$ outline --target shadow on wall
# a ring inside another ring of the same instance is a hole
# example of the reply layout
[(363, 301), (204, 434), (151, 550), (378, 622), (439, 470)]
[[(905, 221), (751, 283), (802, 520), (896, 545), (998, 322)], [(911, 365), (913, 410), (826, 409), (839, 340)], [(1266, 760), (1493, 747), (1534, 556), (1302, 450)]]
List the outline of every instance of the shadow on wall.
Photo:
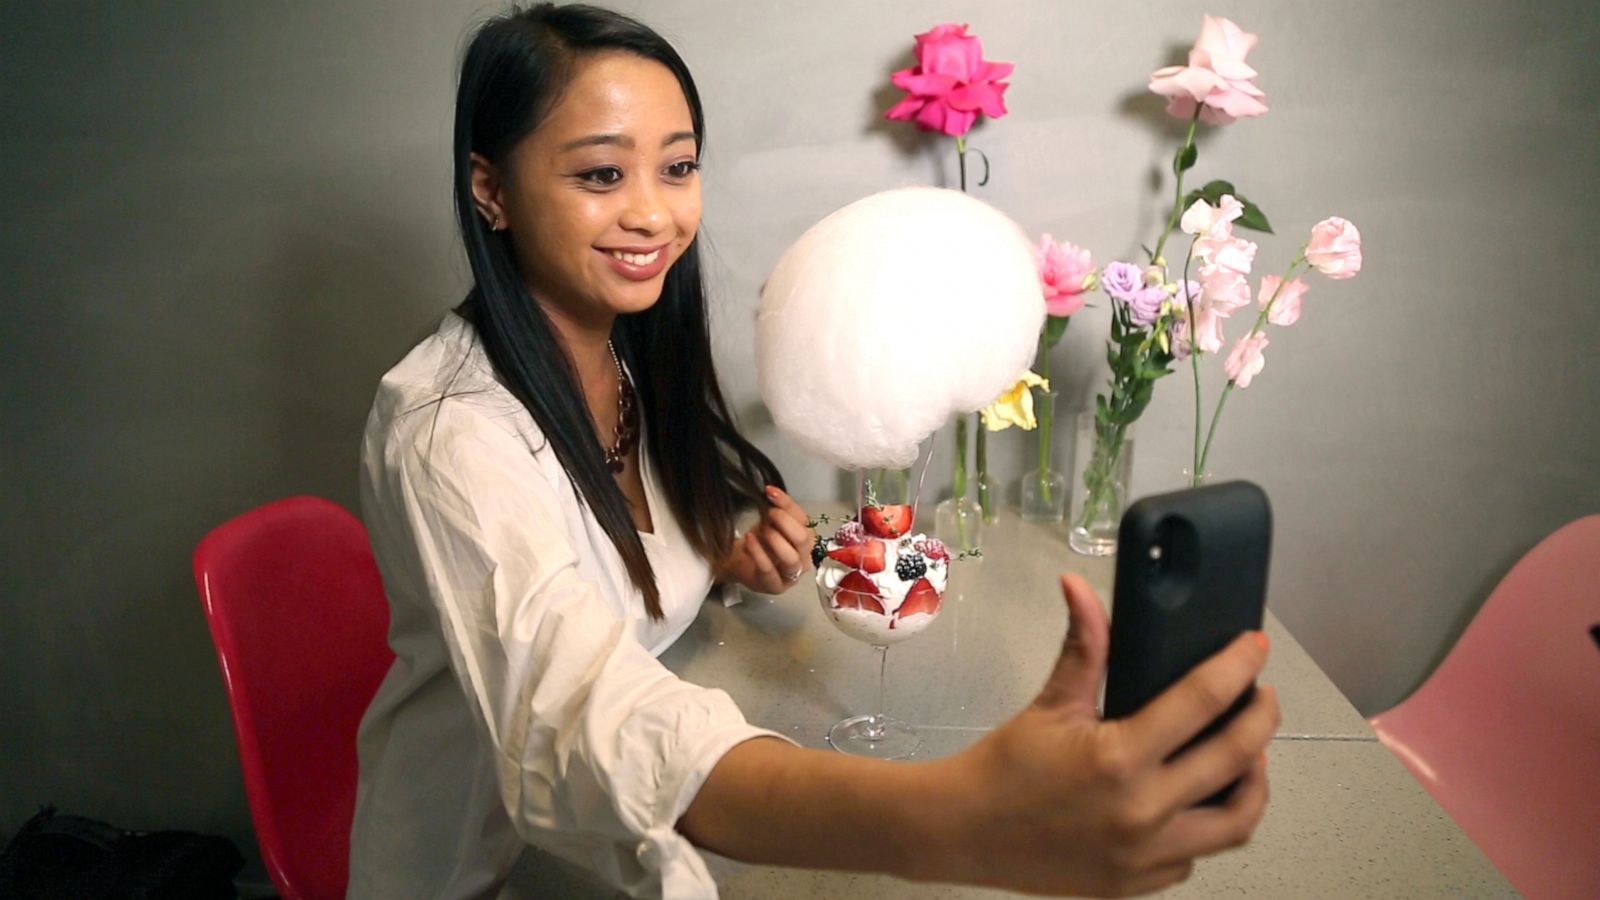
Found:
[(230, 219), (217, 215), (164, 225), (162, 254), (130, 250), (165, 262), (117, 285), (115, 298), (60, 275), (59, 333), (40, 349), (46, 370), (61, 374), (54, 403), (34, 408), (40, 440), (24, 451), (31, 506), (41, 532), (28, 559), (7, 577), (23, 613), (8, 624), (0, 675), (21, 689), (8, 692), (5, 789), (0, 831), (13, 831), (41, 802), (134, 829), (181, 828), (228, 836), (253, 861), (256, 853), (220, 674), (191, 574), (190, 555), (202, 535), (228, 517), (274, 498), (299, 493), (321, 494), (354, 508), (359, 439), (378, 378), (456, 297), (423, 296), (420, 286), (440, 279), (420, 267), (435, 256), (423, 235), (399, 225), (411, 215), (385, 215), (370, 198), (288, 176), (283, 194), (293, 199)]

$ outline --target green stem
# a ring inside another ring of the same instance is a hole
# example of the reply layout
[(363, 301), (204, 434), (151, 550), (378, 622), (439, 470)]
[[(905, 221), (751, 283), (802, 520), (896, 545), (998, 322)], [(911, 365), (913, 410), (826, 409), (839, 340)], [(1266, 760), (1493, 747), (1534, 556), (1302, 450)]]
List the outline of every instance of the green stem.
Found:
[(977, 416), (975, 428), (975, 471), (977, 486), (978, 503), (983, 517), (988, 518), (994, 509), (991, 505), (992, 499), (987, 474), (987, 436), (988, 430), (982, 423), (981, 416)]
[(966, 192), (967, 188), (966, 165), (966, 157), (967, 149), (964, 136), (956, 136), (956, 143), (958, 155), (959, 181), (961, 191)]
[(966, 451), (968, 424), (967, 416), (963, 414), (957, 417), (956, 426), (956, 459), (955, 482), (953, 487), (955, 512), (958, 530), (958, 539), (963, 550), (972, 549), (968, 529), (967, 518), (962, 509), (967, 495), (967, 462)]
[(1195, 300), (1188, 290), (1188, 274), (1198, 236), (1191, 244), (1184, 266), (1183, 277), (1178, 288), (1184, 292), (1188, 316), (1188, 328), (1189, 350), (1193, 374), (1195, 407), (1193, 455), (1191, 474), (1191, 486), (1199, 486), (1201, 477), (1201, 460), (1202, 390), (1199, 363), (1200, 351), (1197, 341)]
[[(1046, 393), (1037, 415), (1039, 451), (1038, 474), (1038, 488), (1041, 501), (1050, 504), (1052, 489), (1049, 476), (1052, 453), (1053, 393)], [(1038, 373), (1047, 383), (1050, 376), (1050, 350), (1041, 332), (1036, 368)]]
[(955, 437), (955, 466), (953, 480), (953, 492), (956, 499), (965, 499), (967, 492), (967, 435), (968, 423), (965, 415), (959, 415), (956, 420)]
[[(1182, 213), (1181, 207), (1183, 195), (1183, 171), (1175, 164), (1176, 185), (1173, 209), (1152, 255), (1152, 263), (1160, 259), (1162, 250), (1167, 239)], [(1174, 159), (1179, 160), (1193, 145), (1201, 106), (1198, 103), (1190, 121), (1185, 140)]]

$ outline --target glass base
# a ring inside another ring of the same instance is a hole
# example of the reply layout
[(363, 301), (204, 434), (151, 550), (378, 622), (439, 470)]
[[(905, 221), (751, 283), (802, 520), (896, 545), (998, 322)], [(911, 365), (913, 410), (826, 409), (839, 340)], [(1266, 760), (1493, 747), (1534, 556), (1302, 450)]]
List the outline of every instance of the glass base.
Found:
[(1100, 557), (1114, 555), (1117, 549), (1116, 533), (1097, 532), (1083, 527), (1074, 527), (1069, 531), (1068, 542), (1072, 550), (1083, 555)]
[(922, 741), (920, 733), (907, 723), (889, 716), (858, 715), (839, 721), (828, 732), (829, 743), (838, 751), (852, 755), (891, 760), (911, 758), (919, 750)]

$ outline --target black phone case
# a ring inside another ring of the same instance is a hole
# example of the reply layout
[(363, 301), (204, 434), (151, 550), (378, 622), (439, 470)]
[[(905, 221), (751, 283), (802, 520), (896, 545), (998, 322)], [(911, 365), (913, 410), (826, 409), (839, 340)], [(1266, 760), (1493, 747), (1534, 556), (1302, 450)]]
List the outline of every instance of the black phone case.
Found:
[[(1227, 645), (1241, 633), (1262, 628), (1271, 548), (1271, 511), (1265, 492), (1251, 482), (1235, 481), (1146, 497), (1129, 506), (1120, 523), (1104, 713), (1109, 720), (1129, 716), (1198, 664)], [(1221, 728), (1253, 697), (1253, 687), (1188, 743), (1198, 742)], [(1204, 801), (1221, 802), (1228, 789)]]

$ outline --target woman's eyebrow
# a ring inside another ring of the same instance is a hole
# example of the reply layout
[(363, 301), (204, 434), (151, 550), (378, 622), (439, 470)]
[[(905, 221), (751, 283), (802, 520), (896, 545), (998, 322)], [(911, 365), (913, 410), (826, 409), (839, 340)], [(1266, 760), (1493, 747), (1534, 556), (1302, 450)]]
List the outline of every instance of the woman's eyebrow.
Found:
[[(632, 138), (623, 134), (601, 133), (585, 136), (563, 145), (559, 151), (563, 153), (589, 146), (606, 145), (614, 145), (631, 151), (636, 145)], [(664, 148), (684, 140), (694, 141), (698, 138), (693, 131), (681, 131), (668, 135), (662, 142), (660, 147)]]

